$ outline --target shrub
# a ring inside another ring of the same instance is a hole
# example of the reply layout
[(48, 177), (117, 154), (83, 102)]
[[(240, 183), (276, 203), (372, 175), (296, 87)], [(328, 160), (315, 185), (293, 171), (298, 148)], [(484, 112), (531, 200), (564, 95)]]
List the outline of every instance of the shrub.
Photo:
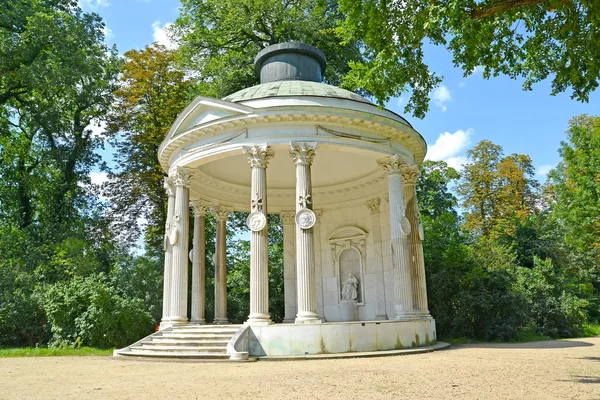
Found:
[(97, 274), (86, 277), (77, 277), (68, 282), (60, 282), (50, 286), (43, 296), (45, 310), (51, 325), (52, 338), (49, 346), (73, 345), (75, 344), (100, 348), (121, 347), (131, 343), (148, 334), (152, 331), (152, 317), (145, 308), (141, 299), (135, 299), (121, 297), (103, 274)]

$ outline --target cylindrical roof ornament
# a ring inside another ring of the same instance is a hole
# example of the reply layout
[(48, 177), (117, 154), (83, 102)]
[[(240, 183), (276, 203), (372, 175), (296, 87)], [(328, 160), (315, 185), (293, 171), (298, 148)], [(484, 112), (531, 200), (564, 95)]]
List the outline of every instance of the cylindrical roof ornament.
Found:
[(326, 58), (323, 52), (312, 46), (298, 42), (287, 42), (269, 46), (259, 52), (255, 58), (254, 64), (257, 72), (260, 76), (260, 82), (264, 83), (276, 81), (291, 80), (299, 80), (321, 82), (323, 73), (326, 66)]

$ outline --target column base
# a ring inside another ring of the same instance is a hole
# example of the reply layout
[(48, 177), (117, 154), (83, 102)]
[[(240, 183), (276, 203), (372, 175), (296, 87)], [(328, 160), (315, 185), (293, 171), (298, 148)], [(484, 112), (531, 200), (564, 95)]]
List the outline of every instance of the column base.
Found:
[(283, 320), (282, 323), (295, 323), (295, 319), (293, 318), (289, 319), (291, 318), (287, 318)]
[(298, 313), (296, 317), (294, 322), (297, 324), (318, 324), (322, 322), (319, 318), (317, 314), (313, 312), (300, 312), (302, 313)]
[(376, 315), (375, 320), (379, 321), (384, 320), (388, 320), (388, 316), (385, 314), (381, 315)]
[(218, 319), (216, 318), (213, 322), (213, 324), (219, 325), (223, 325), (230, 324), (230, 322), (225, 318), (226, 319), (218, 318)]
[(188, 318), (184, 317), (171, 317), (169, 320), (170, 323), (174, 325), (178, 325), (185, 324), (189, 322)]
[(430, 311), (418, 311), (417, 313), (416, 311), (412, 317), (413, 319), (424, 320), (431, 320), (433, 319), (429, 312)]
[(206, 322), (204, 318), (200, 318), (198, 319), (194, 319), (190, 320), (190, 323), (195, 324), (202, 325), (206, 324)]
[(249, 315), (248, 320), (244, 323), (247, 325), (255, 325), (253, 326), (262, 325), (268, 325), (273, 324), (272, 320), (270, 319), (270, 315), (262, 313), (255, 313)]

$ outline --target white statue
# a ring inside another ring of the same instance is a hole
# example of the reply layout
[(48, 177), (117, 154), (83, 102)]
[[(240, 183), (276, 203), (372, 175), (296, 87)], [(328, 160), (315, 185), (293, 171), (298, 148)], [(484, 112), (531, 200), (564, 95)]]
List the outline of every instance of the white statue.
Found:
[(357, 278), (350, 273), (348, 273), (347, 279), (343, 282), (343, 286), (341, 294), (342, 296), (342, 301), (356, 301), (358, 296), (357, 288), (358, 286), (358, 282)]

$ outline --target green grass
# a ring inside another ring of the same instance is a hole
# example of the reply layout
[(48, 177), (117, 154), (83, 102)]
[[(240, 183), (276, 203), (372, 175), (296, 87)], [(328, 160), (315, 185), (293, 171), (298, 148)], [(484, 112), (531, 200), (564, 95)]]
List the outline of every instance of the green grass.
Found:
[(583, 327), (582, 337), (589, 337), (600, 336), (600, 324), (585, 324)]
[(0, 349), (0, 358), (21, 357), (39, 357), (62, 356), (109, 356), (113, 354), (113, 349), (100, 349), (88, 347), (83, 347), (79, 348), (18, 348)]

